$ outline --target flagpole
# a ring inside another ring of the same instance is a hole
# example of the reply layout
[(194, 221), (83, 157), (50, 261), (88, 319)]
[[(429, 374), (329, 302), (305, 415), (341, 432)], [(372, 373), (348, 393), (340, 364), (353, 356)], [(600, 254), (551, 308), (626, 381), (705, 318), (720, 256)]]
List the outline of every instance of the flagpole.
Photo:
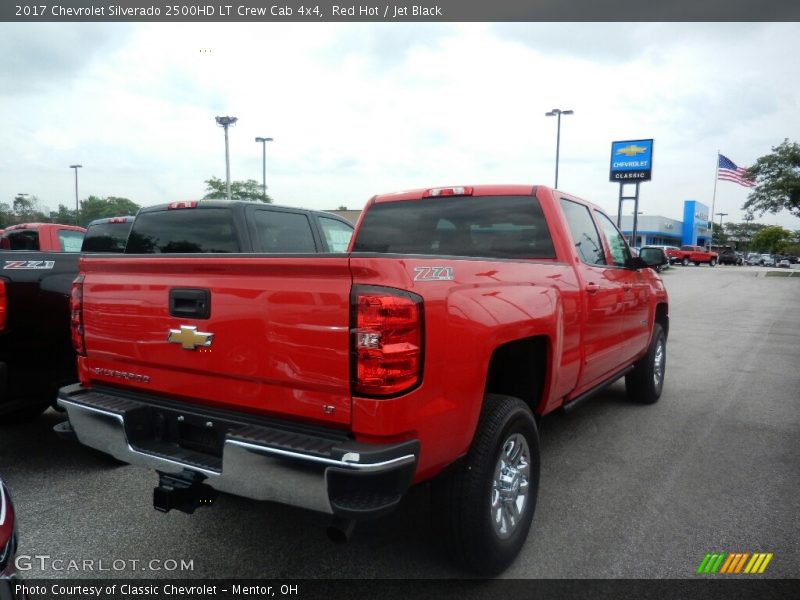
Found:
[(714, 222), (713, 217), (715, 209), (715, 205), (716, 193), (718, 177), (719, 163), (719, 159), (720, 153), (718, 148), (715, 170), (714, 187), (712, 199), (711, 215), (709, 215), (711, 238), (709, 244), (709, 249), (713, 243), (713, 234)]

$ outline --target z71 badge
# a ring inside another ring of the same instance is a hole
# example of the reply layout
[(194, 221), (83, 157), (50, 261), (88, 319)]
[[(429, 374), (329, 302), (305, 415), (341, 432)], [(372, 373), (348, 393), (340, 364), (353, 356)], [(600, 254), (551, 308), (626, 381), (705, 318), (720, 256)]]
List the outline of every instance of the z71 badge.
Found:
[(452, 267), (414, 267), (415, 274), (414, 279), (416, 281), (452, 281), (454, 278), (454, 271)]
[(4, 262), (3, 270), (12, 269), (53, 269), (55, 262), (50, 260), (44, 261), (38, 261), (34, 260), (30, 261), (20, 260), (8, 260)]

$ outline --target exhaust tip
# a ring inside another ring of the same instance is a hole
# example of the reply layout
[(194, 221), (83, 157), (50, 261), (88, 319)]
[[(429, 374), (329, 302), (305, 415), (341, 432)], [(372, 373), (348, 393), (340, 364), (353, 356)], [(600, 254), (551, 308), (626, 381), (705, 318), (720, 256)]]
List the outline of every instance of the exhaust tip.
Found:
[(329, 526), (327, 529), (327, 534), (330, 540), (338, 544), (343, 544), (349, 541), (353, 534), (355, 526), (355, 521), (336, 518)]

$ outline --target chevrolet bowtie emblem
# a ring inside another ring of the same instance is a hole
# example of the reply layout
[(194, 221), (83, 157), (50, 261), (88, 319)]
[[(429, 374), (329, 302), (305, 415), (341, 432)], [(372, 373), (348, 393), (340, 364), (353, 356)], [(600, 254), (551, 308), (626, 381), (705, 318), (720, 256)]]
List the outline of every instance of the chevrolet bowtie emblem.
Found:
[(196, 326), (186, 326), (182, 325), (179, 329), (169, 329), (167, 342), (181, 344), (183, 349), (194, 350), (198, 346), (202, 346), (206, 347), (211, 346), (214, 333), (198, 332)]
[(644, 153), (647, 149), (646, 147), (642, 147), (631, 144), (631, 145), (621, 148), (617, 150), (617, 154), (622, 154), (631, 157), (640, 154)]

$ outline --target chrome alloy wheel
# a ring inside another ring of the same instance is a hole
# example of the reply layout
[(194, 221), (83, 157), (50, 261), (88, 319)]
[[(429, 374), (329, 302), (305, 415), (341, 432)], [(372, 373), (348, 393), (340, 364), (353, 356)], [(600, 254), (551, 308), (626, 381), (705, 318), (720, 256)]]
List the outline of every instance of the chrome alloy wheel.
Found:
[(506, 440), (496, 465), (492, 484), (490, 509), (492, 523), (496, 534), (502, 539), (506, 539), (511, 536), (520, 522), (527, 505), (529, 487), (530, 465), (530, 451), (527, 441), (521, 433), (514, 433)]
[(654, 387), (658, 390), (663, 380), (665, 367), (665, 344), (663, 338), (659, 338), (655, 351), (653, 361), (653, 373)]

